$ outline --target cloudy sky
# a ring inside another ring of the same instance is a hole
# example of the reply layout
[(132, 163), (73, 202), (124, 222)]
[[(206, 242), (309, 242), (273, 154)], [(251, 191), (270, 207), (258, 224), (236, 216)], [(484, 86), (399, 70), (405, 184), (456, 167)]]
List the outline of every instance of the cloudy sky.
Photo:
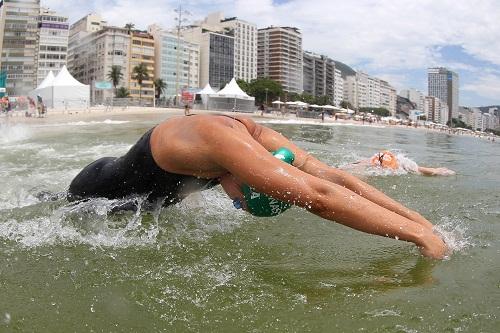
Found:
[(336, 0), (202, 0), (198, 1), (150, 0), (95, 0), (79, 1), (41, 0), (42, 4), (69, 16), (71, 23), (90, 12), (100, 13), (109, 23), (121, 26), (128, 22), (134, 22), (138, 28), (145, 28), (151, 23), (157, 23), (168, 28), (174, 26), (175, 8), (182, 4), (183, 8), (190, 12), (189, 21), (197, 20), (214, 11), (223, 11), (226, 17), (236, 16), (242, 19), (256, 23), (259, 28), (275, 25), (295, 26), (302, 30), (304, 49), (327, 55), (336, 60), (342, 61), (356, 69), (387, 80), (398, 89), (415, 88), (427, 93), (427, 66), (445, 66), (459, 73), (460, 79), (460, 104), (470, 106), (500, 104), (500, 0), (358, 0), (354, 1)]

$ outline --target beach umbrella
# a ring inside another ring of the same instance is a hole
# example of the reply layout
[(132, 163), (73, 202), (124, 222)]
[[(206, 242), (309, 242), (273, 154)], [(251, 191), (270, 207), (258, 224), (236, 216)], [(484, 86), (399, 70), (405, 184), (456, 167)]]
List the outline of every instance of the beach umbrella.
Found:
[(277, 101), (273, 101), (272, 104), (277, 104), (282, 105), (280, 104), (285, 104), (285, 103), (278, 100)]

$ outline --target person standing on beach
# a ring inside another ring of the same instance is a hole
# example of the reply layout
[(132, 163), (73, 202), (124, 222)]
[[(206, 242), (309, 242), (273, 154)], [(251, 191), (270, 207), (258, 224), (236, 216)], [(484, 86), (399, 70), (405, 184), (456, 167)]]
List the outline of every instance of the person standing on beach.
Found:
[[(411, 242), (417, 245), (423, 255), (433, 258), (444, 258), (446, 247), (442, 239), (433, 232), (433, 225), (418, 213), (407, 208), (349, 173), (326, 165), (298, 147), (276, 131), (256, 123), (249, 118), (218, 115), (190, 115), (166, 120), (144, 134), (128, 153), (120, 158), (104, 157), (85, 167), (71, 182), (68, 192), (68, 200), (72, 201), (98, 197), (111, 199), (122, 198), (135, 194), (147, 195), (147, 201), (167, 206), (180, 201), (190, 194), (220, 184), (231, 199), (243, 203), (242, 208), (248, 209), (247, 198), (243, 192), (243, 185), (253, 188), (257, 196), (262, 194), (276, 200), (301, 207), (318, 216), (363, 232)], [(286, 148), (293, 156), (290, 165), (275, 157), (270, 152)]]
[(190, 110), (189, 105), (190, 104), (186, 103), (184, 108), (184, 112), (185, 116), (191, 115), (190, 114)]

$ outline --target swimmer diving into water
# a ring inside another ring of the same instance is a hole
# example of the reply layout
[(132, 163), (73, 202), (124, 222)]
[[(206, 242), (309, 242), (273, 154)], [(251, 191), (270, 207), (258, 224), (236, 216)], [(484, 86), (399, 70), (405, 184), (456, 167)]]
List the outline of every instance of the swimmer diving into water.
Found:
[[(70, 184), (68, 195), (70, 201), (99, 197), (113, 199), (126, 197), (133, 194), (146, 194), (149, 202), (160, 202), (167, 205), (180, 201), (189, 194), (220, 184), (231, 199), (243, 203), (243, 208), (247, 209), (242, 186), (246, 184), (256, 191), (282, 202), (296, 205), (324, 218), (364, 232), (411, 242), (418, 246), (423, 255), (434, 258), (443, 258), (447, 249), (442, 239), (433, 232), (433, 225), (418, 213), (407, 208), (366, 183), (346, 172), (326, 165), (298, 147), (276, 131), (258, 124), (248, 118), (217, 115), (194, 115), (186, 117), (172, 118), (161, 123), (143, 135), (135, 145), (123, 156), (118, 158), (108, 157), (102, 158), (85, 167)], [(284, 147), (294, 155), (292, 164), (286, 163), (270, 153)]]

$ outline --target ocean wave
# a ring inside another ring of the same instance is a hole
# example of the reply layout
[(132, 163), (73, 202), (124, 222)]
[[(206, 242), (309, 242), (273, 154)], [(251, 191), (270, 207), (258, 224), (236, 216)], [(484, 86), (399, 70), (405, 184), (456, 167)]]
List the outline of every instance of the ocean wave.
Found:
[(62, 123), (56, 123), (39, 125), (33, 126), (35, 127), (55, 127), (74, 126), (88, 126), (104, 124), (109, 125), (118, 125), (123, 124), (130, 123), (130, 121), (121, 120), (117, 120), (105, 119), (107, 120), (99, 121), (81, 121)]

